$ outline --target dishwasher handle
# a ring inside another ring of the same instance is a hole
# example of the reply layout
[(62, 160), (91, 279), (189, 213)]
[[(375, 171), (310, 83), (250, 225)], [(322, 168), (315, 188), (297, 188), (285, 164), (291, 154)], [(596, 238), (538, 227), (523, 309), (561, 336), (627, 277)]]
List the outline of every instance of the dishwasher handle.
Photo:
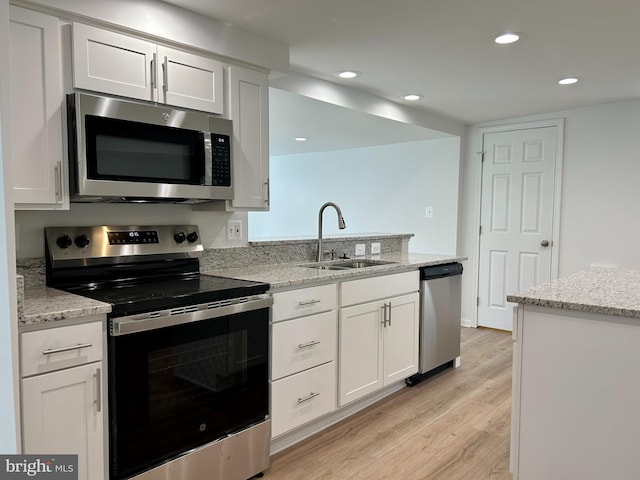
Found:
[(461, 263), (449, 263), (443, 264), (423, 267), (420, 270), (420, 280), (429, 280), (451, 276), (460, 275), (463, 271), (463, 267)]

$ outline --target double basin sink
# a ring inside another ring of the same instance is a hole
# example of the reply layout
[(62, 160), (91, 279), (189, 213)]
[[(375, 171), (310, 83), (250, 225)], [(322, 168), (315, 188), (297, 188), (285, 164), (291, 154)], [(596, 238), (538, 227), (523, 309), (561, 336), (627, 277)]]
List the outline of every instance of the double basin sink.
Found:
[(320, 263), (300, 265), (300, 266), (309, 268), (325, 270), (344, 270), (365, 268), (396, 263), (398, 262), (367, 259), (353, 260), (349, 259), (343, 261), (327, 263)]

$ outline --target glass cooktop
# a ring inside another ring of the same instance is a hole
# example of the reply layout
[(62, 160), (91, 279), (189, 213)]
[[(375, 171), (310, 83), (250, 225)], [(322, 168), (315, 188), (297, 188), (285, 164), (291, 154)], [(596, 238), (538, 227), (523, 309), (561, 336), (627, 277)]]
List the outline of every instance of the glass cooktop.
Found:
[(118, 316), (190, 305), (213, 302), (265, 293), (269, 288), (269, 284), (244, 280), (206, 275), (201, 275), (196, 277), (148, 281), (137, 283), (90, 287), (69, 288), (68, 291), (100, 301), (112, 304), (112, 311), (111, 316)]

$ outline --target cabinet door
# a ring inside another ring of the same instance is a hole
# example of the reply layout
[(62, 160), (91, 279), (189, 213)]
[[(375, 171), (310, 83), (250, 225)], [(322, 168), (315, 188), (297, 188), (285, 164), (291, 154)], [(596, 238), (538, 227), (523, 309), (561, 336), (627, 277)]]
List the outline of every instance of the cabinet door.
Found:
[(10, 89), (11, 151), (13, 170), (13, 186), (16, 208), (69, 208), (68, 198), (63, 185), (64, 174), (63, 117), (64, 93), (62, 88), (60, 31), (58, 21), (55, 17), (11, 6), (10, 11)]
[(36, 376), (22, 380), (22, 400), (23, 454), (78, 454), (78, 480), (94, 480), (104, 478), (103, 431), (103, 414), (102, 407), (104, 403), (101, 374), (102, 362), (96, 362), (65, 370)]
[(418, 358), (419, 294), (416, 293), (390, 299), (386, 302), (391, 306), (387, 313), (387, 322), (383, 329), (383, 340), (384, 386), (405, 379), (418, 371)]
[(383, 383), (382, 326), (384, 302), (374, 302), (366, 304), (345, 308), (340, 311), (339, 328), (339, 404), (343, 405), (362, 397), (382, 387)]
[(158, 54), (160, 69), (159, 74), (161, 94), (157, 101), (171, 105), (219, 114), (224, 113), (223, 79), (223, 65), (217, 61), (207, 58), (170, 48), (158, 46)]
[(73, 23), (73, 82), (75, 88), (90, 90), (143, 100), (155, 101), (157, 66), (155, 59), (156, 51), (156, 45), (150, 42), (78, 23)]
[(232, 147), (233, 160), (234, 198), (231, 203), (232, 208), (244, 208), (254, 210), (268, 210), (269, 204), (269, 151), (268, 142), (269, 138), (268, 125), (268, 75), (257, 71), (231, 65), (228, 69), (229, 87), (229, 105), (230, 117), (233, 121), (233, 127), (234, 137)]

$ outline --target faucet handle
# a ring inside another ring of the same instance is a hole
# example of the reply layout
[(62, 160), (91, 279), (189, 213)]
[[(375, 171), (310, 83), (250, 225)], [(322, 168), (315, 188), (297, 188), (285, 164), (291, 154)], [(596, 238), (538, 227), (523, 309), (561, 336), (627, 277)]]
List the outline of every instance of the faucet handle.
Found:
[(329, 255), (331, 256), (330, 260), (335, 260), (336, 258), (336, 251), (333, 249), (329, 250), (327, 250), (323, 251), (323, 256)]

